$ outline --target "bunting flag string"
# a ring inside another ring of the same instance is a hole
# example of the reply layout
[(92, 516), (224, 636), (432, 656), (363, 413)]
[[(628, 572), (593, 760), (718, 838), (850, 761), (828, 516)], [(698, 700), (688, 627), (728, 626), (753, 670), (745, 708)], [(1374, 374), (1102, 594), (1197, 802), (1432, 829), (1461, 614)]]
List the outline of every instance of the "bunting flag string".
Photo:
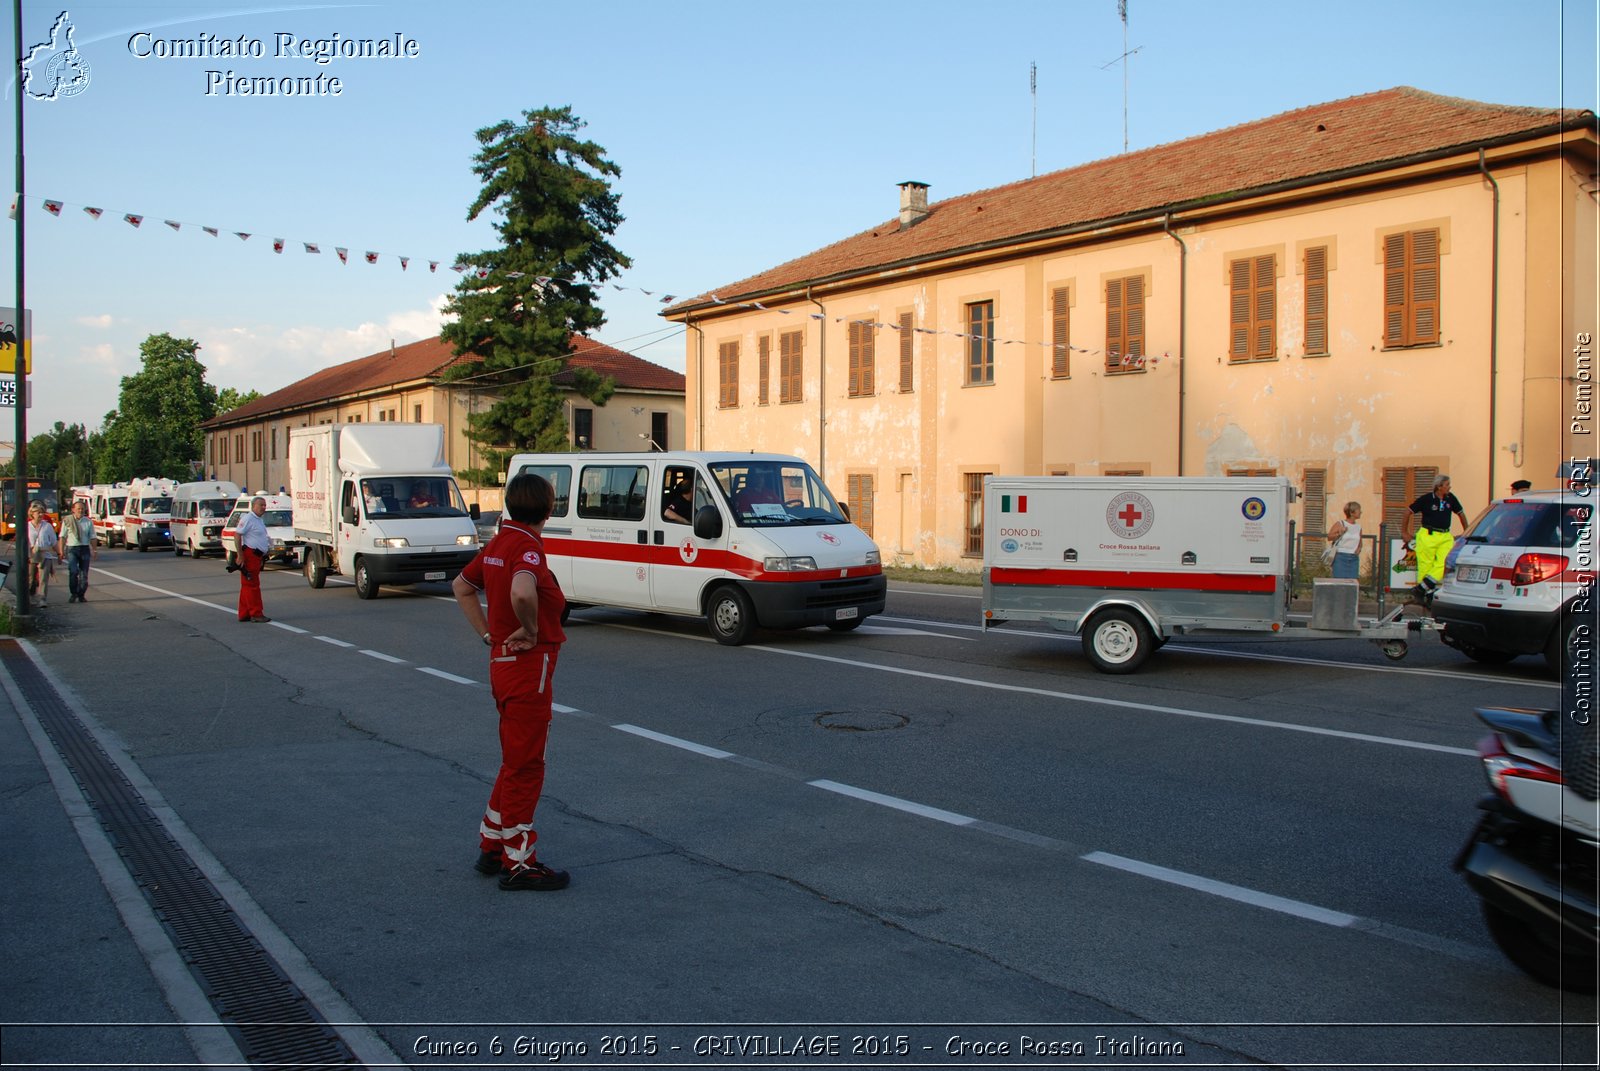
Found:
[[(908, 329), (916, 334), (951, 337), (964, 340), (983, 338), (994, 345), (1037, 345), (1053, 351), (1105, 357), (1107, 370), (1133, 370), (1158, 367), (1163, 360), (1172, 360), (1168, 353), (1152, 356), (1119, 354), (1115, 351), (1042, 341), (980, 336), (960, 331), (913, 326)], [(707, 294), (707, 300), (718, 307), (742, 308), (788, 316), (802, 316), (823, 324), (831, 319), (825, 314), (799, 309), (778, 308), (758, 300), (740, 301), (725, 299), (715, 292)], [(511, 281), (526, 279), (527, 273), (510, 271), (500, 272), (487, 267), (474, 267), (460, 261), (450, 263), (450, 270), (482, 281), (498, 274)], [(613, 282), (609, 285), (617, 292), (636, 292), (655, 299), (660, 306), (669, 306), (679, 299), (678, 295)], [(906, 331), (899, 323), (885, 323), (869, 319), (831, 317), (834, 323), (867, 326), (876, 331)], [(366, 249), (362, 257), (367, 264), (376, 266), (383, 256), (394, 257), (403, 272), (408, 270), (411, 256)], [(69, 202), (53, 199), (39, 199), (41, 207), (51, 216), (59, 218)], [(554, 282), (575, 286), (586, 284), (579, 280), (535, 275), (535, 284), (544, 289)], [(123, 221), (138, 229), (146, 217), (139, 213), (129, 212), (122, 215)], [(97, 222), (106, 213), (103, 208), (81, 204), (82, 211)], [(301, 241), (305, 254), (320, 255), (321, 247), (318, 242)], [(333, 248), (342, 266), (349, 263), (349, 247), (338, 246)], [(284, 237), (272, 239), (273, 253), (282, 255), (288, 242)], [(219, 227), (190, 223), (214, 238), (220, 235)], [(179, 233), (185, 221), (164, 218), (164, 224)], [(429, 274), (436, 274), (443, 261), (431, 259), (427, 261)], [(253, 236), (253, 232), (232, 231), (244, 243)]]

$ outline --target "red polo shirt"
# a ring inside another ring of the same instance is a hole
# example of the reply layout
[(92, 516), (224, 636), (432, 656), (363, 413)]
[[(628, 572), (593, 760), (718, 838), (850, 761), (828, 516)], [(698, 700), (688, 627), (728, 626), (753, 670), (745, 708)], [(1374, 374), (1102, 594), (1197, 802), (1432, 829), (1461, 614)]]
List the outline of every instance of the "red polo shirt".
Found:
[(514, 521), (504, 520), (498, 533), (463, 570), (461, 575), (467, 582), (487, 594), (487, 617), (492, 644), (497, 647), (521, 626), (511, 606), (511, 583), (516, 574), (524, 572), (533, 575), (537, 589), (537, 643), (541, 646), (557, 646), (566, 640), (560, 620), (566, 599), (547, 563), (541, 541), (532, 531)]

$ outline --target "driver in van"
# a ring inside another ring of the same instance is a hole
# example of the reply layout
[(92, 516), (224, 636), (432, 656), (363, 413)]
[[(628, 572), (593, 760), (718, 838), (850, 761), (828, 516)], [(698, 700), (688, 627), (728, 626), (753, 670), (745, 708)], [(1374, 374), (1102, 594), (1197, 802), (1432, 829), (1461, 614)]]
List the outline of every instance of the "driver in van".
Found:
[(758, 504), (782, 504), (783, 499), (778, 489), (773, 474), (765, 468), (752, 468), (748, 474), (744, 484), (735, 497), (734, 508), (739, 513), (754, 513), (753, 507)]
[(676, 523), (688, 524), (692, 522), (692, 477), (686, 472), (678, 471), (678, 478), (666, 495), (663, 505), (662, 515), (665, 520)]
[(408, 505), (412, 508), (425, 508), (437, 506), (437, 500), (425, 481), (416, 481), (413, 485)]

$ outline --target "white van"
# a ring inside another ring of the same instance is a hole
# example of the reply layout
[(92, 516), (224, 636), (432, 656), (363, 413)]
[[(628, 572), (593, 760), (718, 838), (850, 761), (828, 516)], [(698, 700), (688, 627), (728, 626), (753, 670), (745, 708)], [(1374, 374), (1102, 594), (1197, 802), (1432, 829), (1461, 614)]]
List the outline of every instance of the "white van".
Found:
[(126, 484), (93, 484), (90, 514), (94, 521), (96, 538), (102, 545), (111, 546), (121, 545), (124, 541), (124, 509), (128, 491)]
[(295, 537), (293, 524), (292, 497), (285, 493), (256, 495), (248, 492), (240, 494), (221, 531), (221, 544), (224, 555), (230, 564), (237, 563), (239, 547), (237, 536), (237, 527), (244, 514), (249, 512), (255, 496), (265, 499), (265, 510), (261, 518), (272, 543), (265, 560), (269, 562), (275, 559), (286, 566), (298, 568), (303, 542)]
[(229, 481), (181, 483), (174, 489), (170, 520), (170, 534), (175, 553), (181, 555), (187, 551), (193, 558), (210, 553), (222, 554), (222, 528), (235, 501), (241, 492), (238, 485)]
[(145, 553), (151, 546), (165, 546), (171, 544), (170, 528), (172, 496), (176, 483), (168, 478), (140, 478), (129, 483), (123, 514), (123, 544)]
[(516, 454), (507, 466), (508, 479), (527, 472), (543, 476), (556, 490), (555, 508), (543, 531), (551, 566), (572, 606), (599, 605), (707, 618), (712, 637), (729, 646), (745, 643), (756, 626), (783, 629), (822, 625), (841, 632), (884, 610), (887, 586), (876, 545), (846, 515), (813, 469), (801, 459), (784, 455), (710, 452), (594, 453)]

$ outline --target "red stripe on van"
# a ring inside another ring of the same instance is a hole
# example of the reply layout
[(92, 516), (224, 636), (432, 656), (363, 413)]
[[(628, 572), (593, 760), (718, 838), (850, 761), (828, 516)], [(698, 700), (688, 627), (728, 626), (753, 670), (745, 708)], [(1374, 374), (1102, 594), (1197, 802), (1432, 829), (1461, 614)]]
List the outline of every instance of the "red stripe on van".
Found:
[(1159, 590), (1246, 593), (1270, 593), (1275, 590), (1277, 578), (1270, 575), (1246, 575), (1211, 573), (1095, 570), (990, 568), (990, 582), (997, 585), (1082, 587), (1133, 590)]
[(664, 567), (689, 567), (727, 572), (753, 581), (770, 582), (807, 582), (878, 575), (883, 571), (878, 564), (803, 571), (766, 571), (760, 561), (725, 550), (699, 548), (693, 561), (684, 561), (678, 544), (667, 545), (616, 543), (558, 537), (546, 535), (544, 544), (549, 554)]

